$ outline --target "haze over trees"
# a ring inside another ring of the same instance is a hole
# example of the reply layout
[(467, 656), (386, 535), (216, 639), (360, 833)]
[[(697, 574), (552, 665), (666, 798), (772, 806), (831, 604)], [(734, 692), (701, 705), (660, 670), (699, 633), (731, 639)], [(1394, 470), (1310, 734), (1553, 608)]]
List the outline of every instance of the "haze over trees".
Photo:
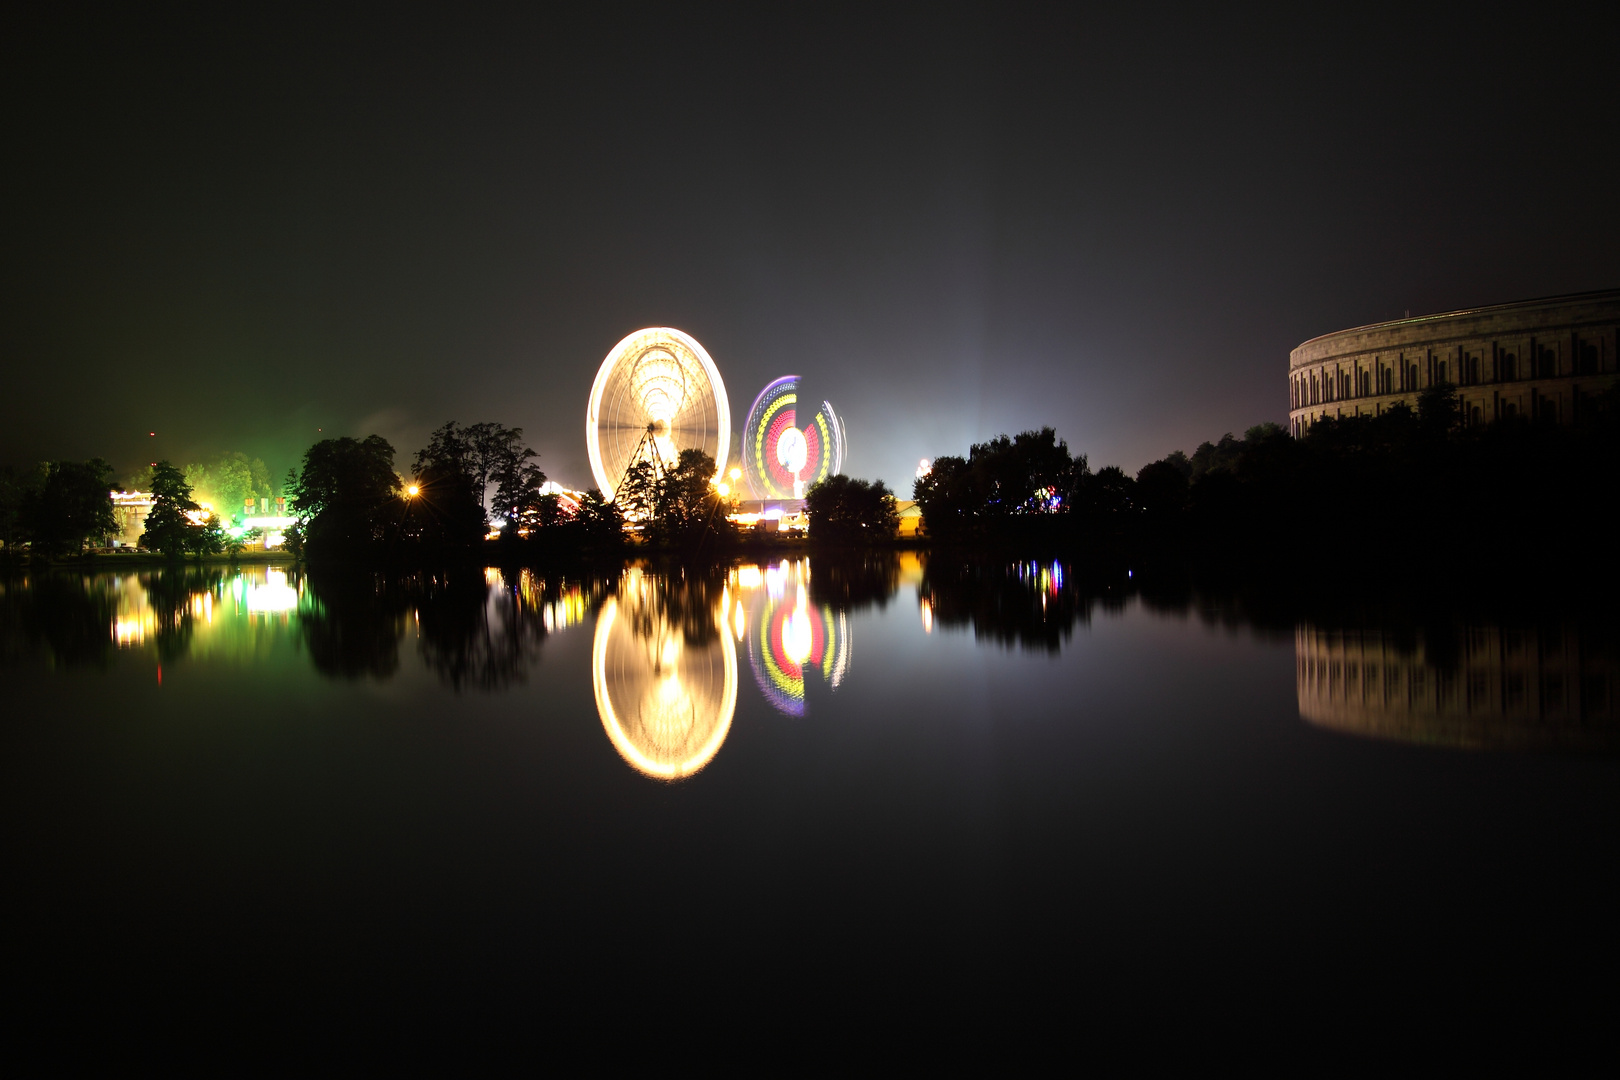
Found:
[(273, 499), (269, 470), (263, 461), (240, 452), (229, 452), (209, 463), (185, 465), (183, 470), (186, 481), (190, 484), (195, 497), (211, 503), (215, 511), (223, 517), (244, 515), (247, 500)]

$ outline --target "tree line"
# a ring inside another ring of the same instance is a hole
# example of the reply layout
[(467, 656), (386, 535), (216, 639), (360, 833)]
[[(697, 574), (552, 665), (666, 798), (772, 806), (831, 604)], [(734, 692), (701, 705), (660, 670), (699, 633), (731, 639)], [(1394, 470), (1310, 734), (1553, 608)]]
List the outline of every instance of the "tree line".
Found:
[[(662, 468), (643, 460), (631, 466), (611, 502), (593, 490), (567, 501), (541, 490), (547, 479), (518, 429), (492, 424), (459, 425), (451, 422), (438, 429), (413, 459), (413, 478), (407, 482), (394, 470), (394, 448), (382, 437), (324, 439), (306, 451), (301, 468), (286, 485), (301, 526), (289, 537), (296, 550), (313, 558), (352, 557), (452, 558), (476, 553), (485, 557), (485, 538), (495, 530), (498, 557), (516, 561), (579, 555), (614, 556), (633, 540), (641, 547), (687, 555), (717, 555), (735, 546), (740, 535), (730, 519), (738, 500), (717, 481), (715, 459), (690, 447)], [(835, 542), (893, 537), (896, 521), (894, 497), (883, 484), (839, 476), (823, 482), (807, 494), (812, 531)]]
[[(1378, 415), (1321, 420), (1298, 439), (1274, 423), (1151, 462), (1132, 476), (1115, 465), (1094, 470), (1048, 427), (971, 445), (966, 455), (941, 455), (913, 487), (928, 539), (946, 545), (1082, 549), (1119, 556), (1163, 554), (1245, 561), (1285, 558), (1340, 576), (1510, 560), (1535, 552), (1586, 552), (1607, 539), (1607, 513), (1617, 494), (1613, 462), (1620, 447), (1620, 389), (1586, 399), (1578, 424), (1560, 425), (1518, 417), (1468, 426), (1453, 387), (1425, 390), (1414, 410), (1398, 404)], [(394, 447), (379, 435), (325, 439), (311, 445), (280, 487), (299, 523), (286, 537), (293, 553), (311, 558), (488, 558), (487, 536), (496, 531), (499, 557), (516, 561), (619, 553), (628, 542), (685, 555), (721, 554), (737, 545), (736, 499), (716, 481), (714, 459), (689, 448), (663, 469), (644, 461), (632, 466), (611, 503), (594, 491), (568, 500), (544, 491), (546, 478), (520, 428), (450, 422), (437, 429), (412, 459), (409, 481), (396, 468)], [(27, 542), (44, 558), (74, 553), (117, 530), (107, 493), (114, 485), (108, 463), (97, 459), (0, 472), (0, 540), (10, 552)], [(141, 546), (175, 556), (220, 552), (232, 543), (217, 516), (203, 516), (194, 495), (199, 476), (232, 493), (266, 491), (269, 476), (262, 463), (235, 453), (201, 471), (159, 462), (139, 479), (155, 496)], [(805, 497), (812, 537), (819, 545), (860, 546), (895, 536), (896, 498), (883, 483), (836, 475), (814, 486)]]
[(1423, 392), (1415, 410), (1400, 403), (1376, 415), (1321, 420), (1296, 439), (1278, 424), (1266, 423), (1148, 464), (1133, 477), (1113, 465), (1094, 471), (1047, 428), (974, 445), (965, 457), (940, 457), (914, 487), (928, 536), (943, 543), (1067, 546), (1120, 556), (1164, 555), (1219, 559), (1229, 564), (1272, 562), (1351, 581), (1396, 570), (1411, 575), (1464, 566), (1547, 565), (1550, 552), (1593, 553), (1608, 539), (1608, 514), (1617, 494), (1615, 464), (1620, 445), (1620, 389), (1585, 399), (1578, 422), (1566, 425), (1513, 416), (1485, 425), (1467, 425), (1455, 388), (1442, 385)]

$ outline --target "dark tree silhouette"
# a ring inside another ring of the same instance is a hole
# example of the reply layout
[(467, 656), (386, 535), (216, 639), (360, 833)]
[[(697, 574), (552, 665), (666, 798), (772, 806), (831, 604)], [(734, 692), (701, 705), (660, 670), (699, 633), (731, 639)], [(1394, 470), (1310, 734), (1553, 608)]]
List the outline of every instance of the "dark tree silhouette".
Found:
[(150, 485), (155, 502), (146, 519), (144, 532), (139, 542), (140, 546), (162, 553), (172, 559), (177, 559), (196, 547), (192, 537), (198, 527), (186, 516), (187, 512), (201, 509), (192, 497), (192, 490), (181, 471), (165, 459), (154, 465)]
[(946, 455), (935, 459), (929, 473), (917, 480), (913, 488), (929, 534), (942, 539), (1042, 537), (1053, 532), (1055, 520), (1084, 503), (1090, 476), (1085, 456), (1072, 456), (1050, 427), (1009, 437), (1004, 435), (971, 447), (967, 458)]
[(33, 552), (45, 558), (81, 551), (87, 542), (103, 539), (119, 531), (109, 495), (113, 483), (111, 466), (97, 458), (82, 462), (51, 462), (43, 466), (38, 484), (28, 491), (22, 502), (21, 524), (31, 540)]
[(607, 501), (598, 491), (588, 491), (582, 495), (575, 518), (582, 540), (587, 548), (599, 551), (616, 551), (623, 546), (624, 539), (624, 516), (620, 507), (614, 502)]
[(323, 440), (305, 451), (302, 470), (293, 481), (290, 492), (310, 556), (371, 553), (398, 531), (404, 515), (400, 481), (393, 469), (393, 447), (381, 437), (373, 434), (362, 441), (347, 437)]
[(615, 503), (622, 503), (626, 516), (640, 516), (645, 537), (654, 544), (690, 548), (700, 546), (707, 540), (731, 537), (734, 531), (726, 515), (731, 505), (714, 484), (715, 461), (700, 449), (690, 448), (681, 451), (676, 461), (660, 472), (647, 462), (639, 462), (628, 471), (616, 494)]
[(816, 540), (847, 544), (892, 539), (898, 526), (898, 515), (894, 497), (881, 480), (870, 482), (838, 474), (817, 482), (806, 494), (806, 508), (812, 537)]

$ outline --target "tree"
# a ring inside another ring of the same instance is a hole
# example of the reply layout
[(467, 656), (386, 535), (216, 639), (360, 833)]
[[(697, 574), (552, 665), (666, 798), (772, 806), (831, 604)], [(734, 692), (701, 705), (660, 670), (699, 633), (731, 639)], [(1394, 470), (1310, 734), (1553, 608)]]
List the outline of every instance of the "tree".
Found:
[(630, 520), (649, 522), (656, 516), (658, 509), (660, 472), (655, 464), (645, 459), (638, 459), (628, 467), (614, 493), (613, 504), (620, 509), (623, 518)]
[[(1188, 475), (1178, 467), (1179, 462), (1166, 459), (1150, 463), (1139, 470), (1136, 478), (1137, 500), (1142, 511), (1156, 520), (1167, 522), (1179, 515), (1185, 508), (1189, 487)], [(1185, 454), (1180, 454), (1180, 462), (1186, 462)]]
[(228, 538), (221, 520), (217, 514), (210, 512), (202, 523), (191, 527), (185, 538), (185, 548), (188, 553), (200, 557), (204, 555), (219, 554), (225, 550)]
[(493, 516), (498, 516), (511, 535), (539, 524), (539, 489), (547, 477), (532, 461), (538, 455), (522, 442), (522, 430), (486, 422), (463, 427), (452, 420), (433, 432), (427, 445), (415, 455), (414, 466), (422, 504), (416, 516), (423, 538), (441, 543), (472, 544), (482, 537)]
[(188, 464), (183, 471), (198, 500), (210, 502), (224, 516), (238, 518), (246, 516), (246, 504), (250, 499), (254, 501), (271, 496), (268, 470), (263, 461), (240, 452), (225, 453), (211, 464)]
[(538, 495), (535, 501), (535, 515), (538, 525), (547, 529), (573, 521), (575, 514), (563, 505), (560, 497), (556, 494)]
[(21, 523), (32, 541), (32, 551), (46, 557), (80, 551), (91, 539), (104, 539), (119, 531), (111, 501), (112, 469), (104, 460), (97, 458), (82, 462), (49, 462), (42, 467), (38, 484), (28, 491), (21, 505)]
[(546, 475), (528, 460), (534, 453), (524, 446), (522, 455), (515, 453), (500, 459), (495, 470), (496, 491), (493, 505), (494, 513), (505, 520), (503, 531), (512, 536), (541, 525), (544, 519), (542, 498), (550, 498), (555, 508), (556, 496), (542, 497), (539, 489), (546, 481)]
[[(451, 420), (431, 434), (428, 446), (417, 453), (414, 464), (419, 476), (424, 469), (433, 469), (442, 474), (454, 470), (464, 476), (487, 523), (490, 510), (504, 516), (502, 506), (515, 509), (521, 501), (527, 507), (525, 489), (537, 489), (545, 480), (545, 475), (529, 463), (538, 455), (522, 442), (522, 428), (508, 428), (488, 422), (462, 426)], [(491, 485), (498, 487), (493, 507), (488, 496)]]
[(965, 458), (953, 455), (942, 455), (935, 458), (929, 471), (914, 482), (913, 498), (918, 502), (928, 533), (944, 539), (969, 531), (983, 498), (975, 488), (973, 475)]
[(322, 440), (305, 451), (301, 472), (291, 481), (289, 493), (296, 510), (310, 554), (358, 553), (382, 541), (403, 519), (400, 478), (393, 471), (394, 448), (381, 436), (371, 435), (360, 441), (349, 437)]
[(187, 516), (187, 511), (197, 511), (199, 507), (192, 497), (192, 489), (181, 470), (166, 460), (154, 465), (150, 484), (155, 503), (146, 518), (145, 531), (139, 541), (140, 546), (161, 552), (168, 557), (178, 559), (190, 549), (189, 535), (197, 528)]
[(597, 491), (589, 491), (581, 495), (579, 508), (575, 521), (587, 546), (596, 549), (618, 548), (624, 541), (624, 514), (616, 502), (610, 502)]
[(1462, 400), (1453, 385), (1439, 381), (1422, 390), (1418, 397), (1417, 413), (1420, 428), (1430, 435), (1444, 435), (1459, 426), (1462, 421)]
[(8, 466), (0, 467), (0, 547), (10, 552), (27, 538), (26, 518), (28, 502), (43, 478), (38, 470), (26, 470)]
[(1068, 512), (1090, 474), (1085, 456), (1071, 456), (1065, 443), (1048, 427), (1010, 437), (1004, 435), (971, 447), (967, 458), (946, 455), (935, 459), (929, 472), (915, 481), (914, 492), (930, 533), (942, 537), (971, 533), (1004, 532), (1018, 520), (1016, 531), (1029, 532), (1030, 524), (1024, 519), (1045, 519)]
[(714, 484), (715, 461), (700, 449), (690, 448), (681, 451), (676, 461), (660, 471), (651, 462), (639, 461), (629, 468), (614, 497), (626, 517), (641, 521), (644, 535), (653, 543), (687, 546), (701, 545), (707, 537), (723, 535), (732, 530), (726, 514), (727, 502)]
[(838, 474), (816, 483), (806, 494), (806, 509), (809, 519), (811, 537), (819, 541), (857, 542), (892, 539), (898, 526), (898, 514), (894, 497), (881, 480), (870, 482)]

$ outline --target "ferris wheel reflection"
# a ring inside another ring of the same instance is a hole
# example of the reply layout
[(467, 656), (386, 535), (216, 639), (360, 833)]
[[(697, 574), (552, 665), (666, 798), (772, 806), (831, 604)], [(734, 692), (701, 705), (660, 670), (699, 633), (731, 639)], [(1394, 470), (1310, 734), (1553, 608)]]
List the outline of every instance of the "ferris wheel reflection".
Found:
[(627, 763), (644, 775), (663, 780), (678, 780), (698, 772), (712, 760), (728, 734), (735, 709), (737, 689), (737, 653), (725, 623), (730, 593), (721, 585), (668, 581), (632, 569), (622, 578), (615, 594), (607, 599), (598, 615), (593, 650), (593, 679), (598, 712), (610, 742)]
[(818, 677), (836, 691), (847, 675), (850, 658), (850, 633), (847, 614), (834, 611), (829, 605), (811, 603), (808, 593), (810, 570), (808, 560), (791, 560), (765, 567), (745, 566), (733, 571), (732, 628), (739, 641), (747, 640), (749, 661), (757, 683), (768, 702), (785, 716), (804, 716), (807, 677)]

